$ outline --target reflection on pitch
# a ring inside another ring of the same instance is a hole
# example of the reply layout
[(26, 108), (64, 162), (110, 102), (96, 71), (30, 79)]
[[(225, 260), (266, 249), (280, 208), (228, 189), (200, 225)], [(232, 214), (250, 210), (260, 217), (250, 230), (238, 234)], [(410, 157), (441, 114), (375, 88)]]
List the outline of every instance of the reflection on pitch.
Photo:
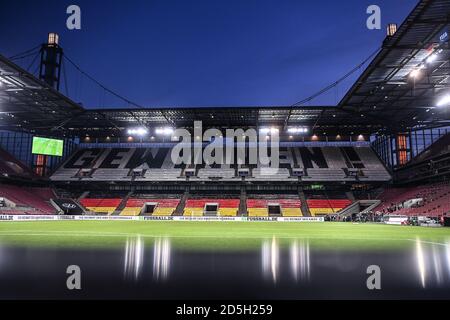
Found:
[[(138, 280), (143, 272), (143, 268), (145, 252), (145, 242), (141, 236), (127, 238), (125, 249), (124, 262), (124, 275), (126, 279)], [(155, 239), (153, 250), (153, 279), (157, 281), (162, 281), (167, 279), (170, 270), (171, 254), (171, 248), (170, 239), (166, 238)]]
[(128, 237), (126, 241), (125, 251), (124, 268), (124, 274), (125, 278), (129, 279), (138, 280), (141, 272), (144, 258), (144, 251), (145, 245), (143, 240), (141, 236), (137, 236), (135, 237)]
[[(295, 282), (302, 281), (309, 281), (310, 277), (310, 251), (309, 242), (307, 241), (294, 240), (290, 245), (289, 250), (289, 263), (291, 274)], [(276, 283), (279, 277), (281, 256), (280, 253), (280, 245), (275, 237), (270, 240), (263, 241), (261, 249), (262, 267), (263, 277), (266, 279)]]
[(271, 241), (267, 240), (263, 241), (262, 246), (262, 267), (263, 277), (266, 279), (271, 279), (275, 284), (277, 281), (279, 269), (279, 260), (280, 250), (279, 245), (277, 240), (274, 236)]
[(153, 257), (153, 279), (157, 281), (163, 281), (167, 279), (169, 273), (171, 257), (171, 246), (169, 238), (157, 238), (154, 244)]
[(415, 244), (415, 252), (416, 262), (420, 285), (423, 289), (427, 287), (427, 282), (434, 280), (434, 284), (441, 287), (445, 282), (450, 282), (450, 241), (445, 244), (431, 243), (424, 242), (419, 239), (416, 239)]
[(290, 248), (290, 268), (294, 279), (297, 283), (299, 280), (304, 281), (310, 281), (310, 249), (308, 241), (296, 240), (291, 243)]

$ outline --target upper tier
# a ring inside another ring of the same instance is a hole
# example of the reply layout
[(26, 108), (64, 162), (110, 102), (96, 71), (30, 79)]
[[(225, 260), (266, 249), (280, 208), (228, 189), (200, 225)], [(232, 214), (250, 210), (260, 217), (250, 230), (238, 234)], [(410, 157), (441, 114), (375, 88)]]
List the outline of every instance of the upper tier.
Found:
[[(313, 148), (301, 147), (282, 147), (279, 151), (279, 168), (274, 172), (266, 170), (259, 160), (256, 164), (249, 165), (248, 157), (245, 161), (246, 165), (235, 165), (228, 163), (212, 166), (204, 165), (189, 165), (191, 177), (190, 181), (240, 181), (238, 168), (249, 168), (248, 175), (245, 179), (249, 181), (299, 181), (298, 172), (293, 172), (295, 168), (303, 169), (302, 176), (302, 181), (320, 181), (324, 182), (333, 181), (356, 181), (354, 169), (357, 169), (359, 181), (389, 181), (391, 177), (370, 147), (317, 147)], [(184, 169), (185, 165), (176, 165), (172, 159), (172, 148), (118, 148), (108, 149), (94, 148), (77, 150), (50, 178), (55, 181), (132, 181), (185, 181), (187, 175)], [(141, 169), (137, 174), (133, 179), (133, 169)], [(234, 149), (234, 159), (233, 163), (237, 163), (236, 158), (237, 153)], [(223, 159), (227, 156), (224, 150)]]

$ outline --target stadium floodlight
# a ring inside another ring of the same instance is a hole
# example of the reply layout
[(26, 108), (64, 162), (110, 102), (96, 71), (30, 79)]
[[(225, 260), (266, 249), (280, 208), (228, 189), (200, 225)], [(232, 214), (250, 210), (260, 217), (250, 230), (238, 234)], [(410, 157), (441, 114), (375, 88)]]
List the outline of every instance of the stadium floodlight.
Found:
[(264, 134), (273, 133), (278, 133), (279, 131), (279, 129), (274, 127), (263, 127), (265, 128), (260, 128), (260, 130), (259, 131)]
[(48, 44), (51, 45), (58, 45), (59, 43), (59, 35), (57, 33), (53, 33), (53, 32), (48, 34)]
[(143, 136), (147, 134), (148, 134), (148, 130), (146, 128), (140, 127), (138, 128), (132, 128), (127, 130), (127, 133), (131, 136)]
[(448, 95), (444, 95), (439, 101), (438, 100), (437, 107), (447, 106), (450, 105), (450, 94), (446, 94)]
[(163, 128), (156, 128), (155, 130), (155, 134), (160, 135), (166, 135), (164, 136), (172, 135), (174, 131), (174, 129), (170, 127), (165, 127)]
[(387, 29), (387, 36), (391, 37), (394, 36), (394, 35), (397, 31), (397, 26), (398, 28), (397, 24), (393, 23), (389, 23), (391, 24), (388, 24)]
[(434, 53), (429, 56), (428, 57), (426, 60), (427, 63), (430, 64), (434, 62), (437, 58), (438, 54), (436, 53)]
[(439, 49), (435, 51), (428, 56), (426, 60), (426, 63), (430, 64), (434, 62), (438, 58), (439, 54), (443, 51), (443, 49)]
[(299, 134), (306, 133), (308, 132), (308, 128), (304, 127), (292, 127), (287, 129), (288, 133), (295, 134)]
[(412, 72), (411, 70), (410, 76), (411, 78), (415, 78), (419, 77), (420, 73), (420, 69), (418, 67), (416, 70), (415, 68)]

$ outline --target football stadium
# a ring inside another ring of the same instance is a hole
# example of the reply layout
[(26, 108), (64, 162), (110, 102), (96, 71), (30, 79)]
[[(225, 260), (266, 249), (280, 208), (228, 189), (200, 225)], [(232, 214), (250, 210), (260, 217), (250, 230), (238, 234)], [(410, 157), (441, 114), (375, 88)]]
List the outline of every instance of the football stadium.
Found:
[(276, 106), (224, 106), (218, 107), (142, 106), (129, 101), (120, 107), (93, 108), (75, 100), (63, 88), (67, 88), (65, 70), (70, 66), (83, 77), (95, 77), (75, 63), (61, 36), (50, 30), (44, 44), (12, 57), (0, 56), (0, 299), (295, 299), (450, 299), (450, 59), (449, 36), (450, 2), (446, 0), (419, 0), (403, 21), (383, 27), (385, 37), (378, 50), (356, 69), (356, 77), (336, 105), (314, 105), (313, 97), (292, 105)]

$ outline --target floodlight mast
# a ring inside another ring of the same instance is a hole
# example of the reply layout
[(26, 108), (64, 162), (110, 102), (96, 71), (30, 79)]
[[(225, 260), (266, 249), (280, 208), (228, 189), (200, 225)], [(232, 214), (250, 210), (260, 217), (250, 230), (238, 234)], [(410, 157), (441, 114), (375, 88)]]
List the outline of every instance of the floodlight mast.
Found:
[(56, 33), (49, 33), (47, 43), (41, 45), (41, 58), (40, 63), (39, 78), (45, 82), (50, 86), (55, 89), (59, 91), (63, 52), (63, 49), (59, 45), (59, 35)]

